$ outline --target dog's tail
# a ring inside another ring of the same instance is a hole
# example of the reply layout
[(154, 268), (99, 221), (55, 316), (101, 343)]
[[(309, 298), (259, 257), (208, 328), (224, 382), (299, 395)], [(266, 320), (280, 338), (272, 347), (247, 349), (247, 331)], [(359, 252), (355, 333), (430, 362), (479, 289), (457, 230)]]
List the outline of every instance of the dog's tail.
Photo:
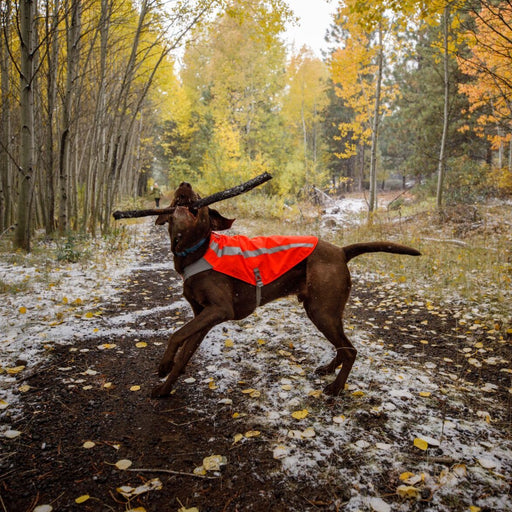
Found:
[(347, 262), (356, 257), (364, 253), (383, 252), (416, 256), (422, 255), (421, 253), (415, 249), (410, 247), (390, 242), (382, 241), (377, 242), (357, 243), (343, 247), (346, 257)]

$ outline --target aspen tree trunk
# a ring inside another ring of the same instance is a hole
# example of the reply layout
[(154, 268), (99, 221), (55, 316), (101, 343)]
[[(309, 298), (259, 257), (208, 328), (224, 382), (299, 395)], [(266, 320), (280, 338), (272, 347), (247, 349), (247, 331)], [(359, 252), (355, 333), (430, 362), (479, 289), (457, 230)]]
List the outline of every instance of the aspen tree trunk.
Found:
[[(59, 33), (57, 29), (60, 0), (54, 0), (53, 11), (52, 17), (50, 16), (49, 9), (49, 3), (46, 4), (46, 33), (48, 69), (47, 78), (47, 100), (48, 102), (46, 126), (46, 139), (47, 157), (45, 173), (46, 178), (44, 187), (46, 198), (46, 205), (47, 211), (45, 228), (46, 234), (51, 235), (55, 230), (55, 169), (56, 165), (54, 149), (55, 144), (54, 135), (55, 117), (54, 113), (56, 108), (57, 100), (57, 78), (59, 43)], [(52, 25), (49, 24), (53, 18)]]
[(70, 167), (71, 163), (70, 154), (70, 142), (72, 117), (71, 108), (74, 95), (78, 64), (79, 54), (80, 22), (80, 0), (71, 0), (70, 13), (70, 20), (66, 19), (67, 39), (67, 56), (66, 89), (63, 102), (63, 111), (62, 130), (60, 140), (59, 173), (59, 231), (61, 235), (69, 228), (70, 200), (69, 194), (70, 190)]
[(17, 223), (14, 241), (14, 247), (30, 252), (31, 233), (32, 205), (34, 167), (34, 93), (33, 89), (35, 52), (34, 37), (36, 13), (36, 0), (20, 0), (19, 8), (20, 42), (21, 57), (20, 68), (20, 110), (21, 114), (20, 173), (17, 215)]
[(380, 109), (381, 93), (383, 69), (383, 39), (382, 28), (379, 24), (378, 33), (378, 56), (377, 54), (378, 64), (377, 79), (374, 108), (371, 144), (370, 169), (370, 186), (369, 209), (370, 219), (372, 214), (377, 208), (377, 155), (378, 133), (380, 121)]
[(446, 169), (446, 159), (445, 152), (448, 128), (449, 102), (449, 92), (448, 43), (449, 5), (445, 6), (443, 20), (443, 40), (444, 90), (443, 124), (443, 125), (438, 164), (438, 177), (436, 199), (436, 209), (441, 210), (443, 202), (443, 188)]
[(9, 55), (7, 45), (10, 40), (10, 2), (7, 2), (4, 14), (3, 31), (3, 35), (0, 39), (0, 95), (2, 99), (2, 107), (0, 110), (0, 228), (1, 232), (10, 227), (12, 223), (12, 197), (11, 180), (12, 164), (9, 157), (10, 147), (10, 105), (6, 98), (9, 98)]

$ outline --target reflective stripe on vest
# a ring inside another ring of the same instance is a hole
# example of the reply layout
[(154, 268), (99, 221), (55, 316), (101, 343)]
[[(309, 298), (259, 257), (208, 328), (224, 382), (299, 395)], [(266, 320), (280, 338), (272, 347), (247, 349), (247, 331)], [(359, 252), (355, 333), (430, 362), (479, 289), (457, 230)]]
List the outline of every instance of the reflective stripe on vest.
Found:
[(202, 259), (185, 268), (183, 275), (186, 279), (197, 273), (211, 269), (231, 276), (258, 287), (268, 284), (282, 275), (309, 256), (316, 246), (318, 241), (317, 237), (286, 237), (282, 236), (250, 238), (238, 235), (232, 237), (212, 232), (208, 249)]

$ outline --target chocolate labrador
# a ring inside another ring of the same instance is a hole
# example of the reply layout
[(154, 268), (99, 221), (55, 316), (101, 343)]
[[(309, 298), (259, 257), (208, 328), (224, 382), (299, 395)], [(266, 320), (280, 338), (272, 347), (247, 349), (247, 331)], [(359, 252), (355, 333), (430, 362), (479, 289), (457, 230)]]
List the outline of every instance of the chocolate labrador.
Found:
[[(319, 375), (333, 374), (341, 363), (341, 368), (333, 381), (325, 387), (324, 393), (335, 397), (343, 390), (357, 353), (343, 330), (342, 316), (351, 288), (351, 278), (347, 264), (351, 259), (364, 253), (381, 252), (417, 256), (421, 253), (410, 247), (385, 241), (358, 243), (341, 247), (313, 237), (293, 237), (289, 241), (280, 237), (276, 240), (271, 237), (259, 237), (256, 243), (244, 237), (226, 237), (216, 232), (230, 228), (234, 220), (225, 218), (215, 210), (205, 207), (196, 211), (188, 207), (199, 197), (188, 183), (182, 183), (176, 191), (171, 206), (175, 207), (173, 213), (159, 216), (155, 222), (161, 226), (167, 222), (176, 271), (184, 278), (184, 296), (193, 308), (194, 318), (172, 334), (158, 370), (159, 376), (168, 378), (153, 390), (152, 397), (168, 397), (174, 384), (203, 339), (214, 326), (226, 321), (243, 319), (252, 313), (258, 306), (288, 295), (296, 295), (313, 323), (334, 346), (336, 354), (328, 364), (317, 369)], [(264, 270), (263, 254), (283, 253), (292, 246), (299, 250), (298, 256), (285, 256), (288, 266), (270, 262), (270, 271)], [(234, 270), (236, 260), (249, 261), (249, 270)], [(228, 263), (222, 268), (216, 265), (228, 256)], [(236, 242), (244, 238), (241, 248)]]

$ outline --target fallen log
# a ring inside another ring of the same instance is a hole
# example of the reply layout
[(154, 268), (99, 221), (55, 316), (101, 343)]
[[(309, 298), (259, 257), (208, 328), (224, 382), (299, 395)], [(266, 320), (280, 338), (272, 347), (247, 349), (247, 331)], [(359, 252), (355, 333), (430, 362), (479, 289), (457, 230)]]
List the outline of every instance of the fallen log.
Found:
[[(266, 172), (246, 182), (226, 190), (218, 192), (194, 202), (189, 208), (192, 209), (197, 209), (230, 198), (240, 195), (272, 179), (270, 174)], [(155, 216), (163, 214), (173, 214), (175, 207), (168, 207), (166, 208), (156, 208), (140, 210), (116, 211), (113, 213), (113, 217), (117, 220), (125, 218), (136, 218), (148, 216)]]

